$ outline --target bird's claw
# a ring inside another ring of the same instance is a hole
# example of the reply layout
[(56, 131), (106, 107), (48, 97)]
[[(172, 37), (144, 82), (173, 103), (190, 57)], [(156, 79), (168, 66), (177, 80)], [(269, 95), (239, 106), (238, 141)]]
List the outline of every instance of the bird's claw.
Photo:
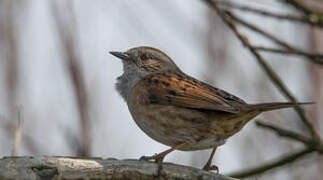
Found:
[(140, 160), (146, 161), (155, 160), (155, 164), (156, 162), (158, 167), (157, 176), (160, 176), (162, 172), (162, 163), (165, 156), (161, 154), (156, 154), (152, 156), (144, 156), (140, 157), (140, 159), (138, 160), (142, 161)]
[(216, 174), (220, 173), (219, 172), (219, 168), (215, 165), (213, 165), (209, 166), (211, 165), (205, 165), (203, 168), (203, 170), (208, 171), (216, 171)]
[(160, 161), (162, 162), (162, 161), (164, 157), (165, 156), (163, 156), (159, 154), (156, 154), (152, 156), (143, 156), (138, 159), (141, 160), (147, 161), (151, 160), (155, 160), (156, 163)]
[(142, 156), (138, 159), (141, 161), (148, 161), (152, 159), (152, 157), (150, 156)]

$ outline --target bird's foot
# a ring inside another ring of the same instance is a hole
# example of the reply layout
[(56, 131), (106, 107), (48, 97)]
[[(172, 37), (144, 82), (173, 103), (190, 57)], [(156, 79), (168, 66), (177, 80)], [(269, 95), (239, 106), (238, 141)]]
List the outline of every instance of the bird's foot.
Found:
[(142, 156), (138, 159), (141, 160), (148, 161), (152, 160), (156, 160), (158, 155), (157, 152), (155, 155), (151, 156)]
[(155, 160), (155, 164), (156, 162), (158, 166), (157, 176), (160, 176), (162, 172), (162, 163), (165, 156), (165, 154), (161, 153), (160, 154), (156, 154), (152, 156), (144, 156), (140, 157), (139, 161), (140, 160), (148, 161), (153, 160)]
[(203, 168), (203, 170), (208, 171), (216, 171), (216, 174), (220, 173), (219, 172), (219, 168), (215, 165), (206, 164)]

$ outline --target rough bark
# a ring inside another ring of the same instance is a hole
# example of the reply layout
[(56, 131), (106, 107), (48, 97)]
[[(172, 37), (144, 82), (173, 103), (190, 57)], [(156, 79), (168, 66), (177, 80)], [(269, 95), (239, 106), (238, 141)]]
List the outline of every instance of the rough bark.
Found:
[(207, 172), (196, 168), (168, 163), (163, 164), (163, 170), (160, 176), (156, 177), (157, 171), (157, 165), (153, 162), (134, 160), (120, 160), (114, 159), (90, 158), (66, 157), (5, 157), (0, 160), (0, 180), (13, 179), (37, 180), (40, 179), (135, 179), (133, 180), (140, 179), (144, 180), (149, 179), (179, 179), (183, 180), (190, 179), (196, 179), (205, 180), (209, 179), (218, 180), (235, 180), (232, 178), (210, 172)]

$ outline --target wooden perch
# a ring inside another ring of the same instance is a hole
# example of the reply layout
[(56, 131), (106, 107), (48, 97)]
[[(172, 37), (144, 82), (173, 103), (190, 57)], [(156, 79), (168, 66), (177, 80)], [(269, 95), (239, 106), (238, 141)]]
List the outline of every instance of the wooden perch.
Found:
[(215, 180), (235, 180), (235, 179), (210, 172), (207, 172), (196, 168), (168, 163), (163, 164), (163, 171), (159, 178), (156, 177), (157, 169), (157, 165), (153, 162), (134, 160), (119, 160), (115, 159), (89, 158), (67, 157), (5, 157), (0, 160), (0, 180), (15, 179), (26, 179), (30, 180), (47, 179), (132, 179), (136, 180), (157, 179), (200, 179), (206, 180), (210, 179)]

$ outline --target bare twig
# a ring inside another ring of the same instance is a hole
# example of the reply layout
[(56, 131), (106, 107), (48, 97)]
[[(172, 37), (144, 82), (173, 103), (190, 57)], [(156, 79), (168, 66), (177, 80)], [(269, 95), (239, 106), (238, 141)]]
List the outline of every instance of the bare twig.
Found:
[(301, 142), (309, 148), (314, 150), (320, 153), (323, 153), (323, 142), (319, 142), (305, 136), (301, 134), (285, 129), (282, 128), (275, 125), (259, 121), (256, 121), (256, 124), (260, 127), (270, 130), (278, 134), (279, 136), (287, 138)]
[(63, 128), (62, 131), (63, 136), (65, 137), (65, 141), (67, 142), (67, 145), (71, 151), (75, 153), (76, 155), (83, 154), (84, 148), (82, 147), (82, 143), (79, 139), (78, 135), (73, 133), (70, 128)]
[[(67, 23), (64, 24), (63, 16), (58, 12), (59, 10), (57, 4), (53, 4), (53, 11), (54, 19), (56, 23), (58, 32), (63, 46), (63, 50), (66, 56), (66, 61), (71, 80), (74, 87), (79, 113), (80, 115), (81, 133), (82, 149), (77, 150), (77, 155), (82, 156), (90, 156), (91, 144), (90, 136), (89, 117), (87, 95), (84, 77), (83, 76), (83, 72), (80, 63), (79, 64), (80, 58), (77, 52), (75, 52), (77, 48), (76, 47), (77, 43), (75, 37), (76, 27), (73, 11), (71, 4), (68, 4), (69, 12), (69, 22), (70, 26), (65, 26)], [(68, 0), (67, 3), (71, 3)]]
[[(257, 51), (250, 43), (247, 37), (239, 32), (235, 24), (234, 25), (234, 20), (236, 20), (236, 18), (232, 18), (233, 16), (230, 12), (226, 11), (225, 12), (220, 9), (212, 0), (203, 0), (206, 2), (212, 7), (215, 9), (218, 14), (227, 25), (228, 25), (244, 46), (246, 46), (255, 57), (258, 62), (263, 69), (271, 80), (282, 93), (291, 101), (297, 103), (297, 100), (292, 94), (277, 74)], [(304, 110), (301, 107), (297, 106), (295, 108), (297, 112), (301, 118), (303, 122), (308, 128), (310, 132), (312, 137), (318, 140), (320, 139), (311, 122), (305, 114)]]
[(280, 0), (283, 2), (289, 5), (290, 5), (300, 12), (308, 17), (309, 21), (313, 22), (317, 24), (323, 24), (323, 12), (319, 11), (316, 11), (310, 8), (301, 2), (300, 1), (292, 0)]
[[(260, 65), (267, 74), (271, 80), (282, 93), (291, 101), (297, 103), (296, 99), (291, 93), (287, 87), (282, 81), (275, 71), (269, 66), (264, 59), (250, 43), (246, 36), (239, 32), (235, 24), (236, 17), (232, 15), (229, 11), (224, 11), (219, 8), (216, 3), (211, 0), (204, 0), (210, 7), (214, 8), (217, 13), (222, 19), (229, 27), (233, 31), (237, 38), (241, 41), (244, 46), (248, 48), (251, 53), (256, 57), (256, 59)], [(280, 159), (253, 169), (248, 170), (244, 170), (240, 172), (232, 174), (235, 177), (244, 177), (252, 175), (261, 173), (279, 166), (281, 166), (292, 162), (308, 153), (315, 151), (317, 149), (314, 149), (309, 146), (305, 149), (299, 152), (295, 153), (291, 155), (285, 156)], [(305, 114), (304, 110), (300, 107), (298, 105), (295, 109), (310, 132), (311, 134), (311, 141), (314, 144), (321, 144), (319, 135), (314, 128), (312, 123)], [(304, 138), (298, 137), (301, 142), (306, 142)], [(287, 45), (286, 49), (294, 49)], [(258, 32), (265, 32), (259, 29)], [(291, 133), (287, 133), (291, 138)], [(240, 20), (238, 21), (245, 22)], [(279, 42), (280, 40), (276, 41)]]
[(305, 144), (309, 144), (312, 143), (312, 140), (309, 138), (294, 132), (289, 130), (284, 129), (272, 124), (264, 123), (266, 122), (256, 121), (256, 125), (263, 128), (269, 129), (275, 132), (280, 136), (289, 138), (293, 140), (295, 140), (301, 142)]
[(308, 24), (312, 26), (316, 26), (322, 28), (323, 28), (323, 23), (322, 21), (318, 21), (312, 18), (310, 18), (307, 16), (298, 16), (287, 14), (281, 14), (275, 13), (268, 11), (251, 7), (247, 6), (245, 6), (235, 3), (229, 1), (225, 1), (221, 0), (222, 1), (215, 1), (221, 5), (222, 5), (229, 8), (233, 8), (242, 11), (253, 13), (260, 15), (278, 19), (281, 20), (286, 20), (303, 23)]
[(286, 42), (281, 40), (273, 35), (267, 32), (252, 24), (243, 20), (240, 18), (236, 16), (231, 12), (227, 11), (224, 11), (231, 17), (229, 18), (240, 24), (264, 36), (273, 41), (277, 44), (288, 49), (295, 49), (295, 47), (293, 47)]
[(308, 15), (312, 13), (313, 12), (304, 5), (294, 0), (281, 0), (284, 2), (292, 6), (296, 9), (303, 13)]
[(304, 4), (296, 0), (280, 0), (283, 2), (292, 6), (299, 11), (306, 15), (312, 16), (314, 15), (319, 16), (323, 16), (323, 12), (321, 12), (315, 11), (311, 9)]
[(267, 163), (257, 167), (244, 170), (237, 172), (235, 172), (228, 175), (235, 178), (242, 178), (263, 173), (267, 171), (293, 162), (308, 154), (313, 152), (314, 151), (313, 149), (305, 148), (305, 149), (289, 154), (279, 158), (279, 159)]
[[(290, 101), (297, 103), (297, 99), (294, 97), (290, 91), (277, 74), (265, 61), (263, 58), (257, 51), (249, 42), (247, 38), (239, 38), (246, 47), (248, 47), (251, 52), (256, 58), (265, 71), (272, 81)], [(305, 114), (304, 110), (300, 106), (296, 106), (295, 109), (298, 114), (305, 125), (306, 125), (310, 132), (312, 137), (318, 141), (320, 141), (320, 138), (313, 125), (309, 119)], [(237, 36), (245, 37), (239, 32), (233, 23), (231, 24), (233, 25), (235, 30), (234, 31)], [(236, 16), (233, 16), (231, 12), (226, 12), (227, 15), (232, 18), (231, 20), (235, 20), (238, 18), (233, 18)], [(285, 46), (286, 48), (294, 50), (296, 49), (288, 45), (289, 46)], [(230, 18), (226, 20), (229, 22), (227, 23), (231, 23)], [(242, 21), (241, 18), (240, 21)]]
[[(21, 141), (23, 145), (31, 154), (35, 155), (39, 155), (40, 153), (41, 152), (32, 136), (29, 136), (29, 134), (24, 133), (21, 131), (22, 132), (21, 136), (22, 140)], [(8, 137), (8, 138), (12, 138), (12, 132), (15, 131), (16, 127), (16, 126), (11, 123), (13, 122), (4, 121), (0, 121), (1, 122), (3, 123), (2, 126), (0, 126), (2, 128), (3, 132), (5, 132)], [(4, 119), (4, 117), (1, 118)]]
[(9, 48), (7, 61), (8, 65), (7, 68), (8, 78), (7, 80), (8, 86), (9, 107), (10, 111), (12, 117), (13, 115), (15, 110), (14, 109), (16, 101), (16, 87), (18, 83), (18, 70), (17, 72), (18, 54), (17, 43), (18, 33), (16, 32), (15, 19), (15, 12), (17, 4), (17, 2), (15, 1), (8, 1), (9, 5), (8, 7), (7, 24), (6, 23), (7, 30), (8, 50)]
[(299, 52), (301, 54), (307, 54), (306, 58), (310, 60), (311, 62), (316, 63), (320, 65), (322, 65), (322, 61), (318, 61), (316, 56), (309, 56), (310, 53), (305, 52), (295, 47), (294, 47), (286, 42), (281, 40), (273, 35), (267, 32), (252, 24), (247, 22), (236, 16), (232, 13), (228, 11), (226, 11), (229, 16), (236, 22), (237, 22), (242, 25), (266, 37), (274, 42), (279, 45), (287, 49), (288, 50), (295, 52)]
[[(14, 1), (7, 1), (8, 8), (8, 14), (6, 17), (6, 21), (7, 21), (5, 25), (6, 29), (7, 42), (8, 46), (7, 69), (8, 77), (7, 82), (8, 103), (10, 116), (10, 120), (15, 121), (17, 116), (16, 115), (16, 109), (15, 105), (17, 96), (18, 72), (18, 52), (17, 43), (19, 36), (18, 36), (15, 18), (18, 2)], [(21, 126), (20, 111), (18, 107), (18, 122), (14, 132), (12, 152), (11, 151), (12, 155), (16, 155), (18, 151), (20, 145), (21, 139), (21, 131), (22, 127)]]
[(17, 108), (18, 118), (18, 122), (15, 130), (14, 139), (14, 143), (12, 151), (12, 156), (17, 156), (19, 148), (21, 143), (22, 133), (22, 108), (20, 107)]
[(254, 46), (254, 49), (258, 51), (262, 51), (274, 53), (290, 55), (295, 55), (302, 56), (307, 58), (314, 63), (318, 64), (323, 65), (323, 54), (309, 53), (301, 51), (299, 51), (295, 49), (283, 50), (284, 49), (273, 48), (258, 46)]

